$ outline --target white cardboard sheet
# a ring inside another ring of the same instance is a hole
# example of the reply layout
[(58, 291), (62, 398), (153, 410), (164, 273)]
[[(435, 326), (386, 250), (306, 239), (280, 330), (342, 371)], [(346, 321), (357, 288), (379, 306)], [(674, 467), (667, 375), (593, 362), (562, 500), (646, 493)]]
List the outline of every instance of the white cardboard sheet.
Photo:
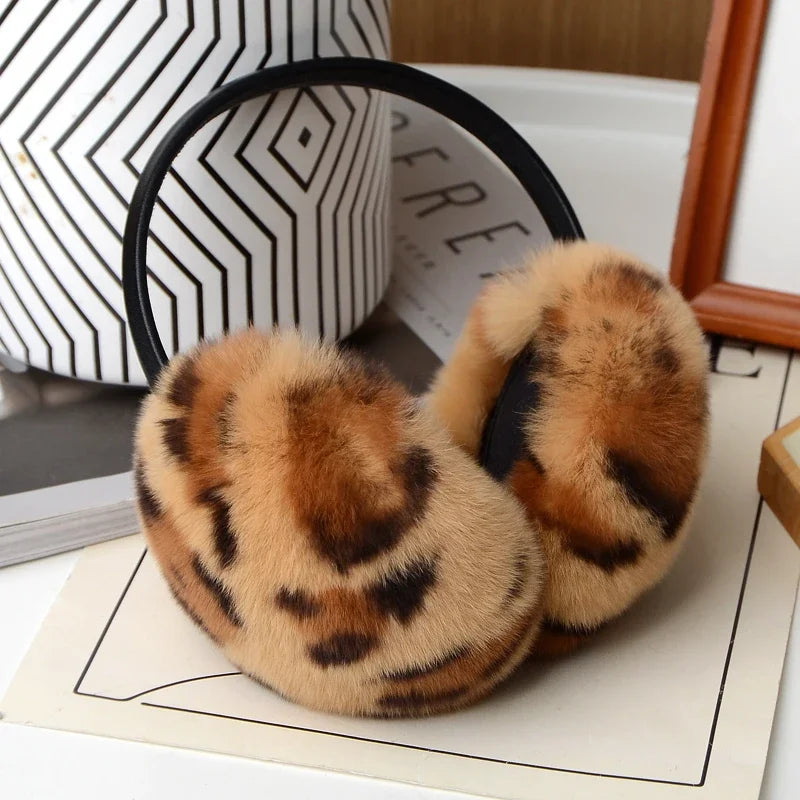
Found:
[(506, 798), (673, 798), (686, 793), (711, 798), (757, 798), (800, 568), (800, 553), (756, 494), (755, 482), (760, 442), (777, 424), (800, 412), (800, 363), (784, 351), (728, 343), (715, 350), (712, 384), (712, 453), (690, 539), (672, 574), (629, 613), (582, 652), (554, 664), (528, 666), (485, 702), (461, 712), (413, 722), (352, 720), (308, 711), (278, 698), (237, 673), (174, 604), (139, 536), (94, 547), (85, 553), (52, 610), (0, 708), (10, 721), (288, 762)]

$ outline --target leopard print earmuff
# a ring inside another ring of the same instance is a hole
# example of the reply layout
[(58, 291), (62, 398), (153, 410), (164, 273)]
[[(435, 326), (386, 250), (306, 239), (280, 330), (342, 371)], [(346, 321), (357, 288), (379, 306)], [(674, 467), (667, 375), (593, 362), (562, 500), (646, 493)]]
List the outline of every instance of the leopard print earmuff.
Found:
[[(439, 79), (405, 66), (368, 59), (336, 58), (270, 68), (226, 84), (196, 105), (175, 125), (148, 162), (132, 200), (123, 247), (123, 282), (131, 332), (153, 392), (145, 401), (137, 429), (134, 460), (139, 516), (151, 550), (179, 604), (243, 672), (290, 699), (319, 710), (365, 716), (425, 715), (462, 707), (484, 696), (530, 655), (566, 653), (619, 614), (666, 573), (685, 536), (706, 449), (707, 425), (706, 358), (701, 334), (683, 298), (654, 272), (630, 256), (583, 242), (577, 221), (558, 184), (524, 139), (478, 100)], [(151, 214), (164, 176), (184, 143), (212, 118), (250, 99), (283, 89), (322, 84), (352, 85), (398, 93), (443, 113), (493, 150), (533, 198), (558, 245), (491, 283), (478, 299), (452, 357), (421, 404), (382, 370), (330, 345), (308, 341), (295, 332), (241, 332), (168, 360), (156, 330), (147, 288), (146, 253)]]

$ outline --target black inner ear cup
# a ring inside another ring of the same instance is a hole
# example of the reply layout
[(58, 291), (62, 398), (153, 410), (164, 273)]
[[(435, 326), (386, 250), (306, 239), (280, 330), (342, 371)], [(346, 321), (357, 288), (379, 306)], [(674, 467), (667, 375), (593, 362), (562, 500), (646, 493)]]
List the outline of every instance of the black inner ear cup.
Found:
[(540, 391), (538, 384), (529, 380), (535, 356), (528, 347), (515, 359), (484, 429), (479, 456), (479, 463), (497, 480), (504, 481), (516, 461), (522, 456), (525, 440), (524, 424), (527, 417), (527, 412), (538, 404)]
[[(168, 359), (157, 331), (147, 284), (147, 245), (152, 214), (162, 183), (174, 160), (191, 137), (215, 117), (250, 100), (285, 89), (324, 85), (356, 86), (397, 94), (435, 110), (459, 125), (490, 149), (515, 176), (536, 205), (553, 237), (559, 241), (584, 238), (579, 222), (563, 191), (542, 160), (520, 134), (500, 116), (470, 94), (432, 75), (405, 65), (367, 58), (343, 57), (307, 60), (273, 67), (249, 74), (221, 86), (190, 108), (170, 130), (154, 151), (142, 172), (130, 204), (123, 241), (122, 267), (123, 287), (128, 321), (136, 349), (149, 383), (153, 383)], [(501, 478), (507, 461), (509, 444), (520, 438), (513, 424), (520, 410), (536, 402), (534, 387), (520, 379), (520, 366), (515, 365), (489, 419), (483, 439), (481, 462), (494, 477)]]

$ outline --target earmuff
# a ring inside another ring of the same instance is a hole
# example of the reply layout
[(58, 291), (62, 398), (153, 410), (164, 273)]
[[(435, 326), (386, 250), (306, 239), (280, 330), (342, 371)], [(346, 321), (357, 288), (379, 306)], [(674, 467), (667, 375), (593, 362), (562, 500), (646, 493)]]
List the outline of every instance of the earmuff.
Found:
[(619, 614), (666, 572), (684, 538), (706, 447), (706, 366), (701, 334), (686, 303), (654, 273), (631, 257), (586, 243), (560, 244), (490, 284), (476, 303), (450, 362), (441, 370), (425, 403), (418, 403), (379, 366), (293, 332), (247, 330), (167, 360), (152, 315), (147, 286), (146, 251), (151, 214), (164, 176), (185, 142), (213, 117), (247, 100), (285, 88), (324, 84), (354, 85), (394, 92), (438, 110), (489, 146), (530, 194), (556, 240), (581, 239), (581, 229), (558, 184), (526, 142), (493, 111), (457, 88), (410, 67), (367, 59), (334, 58), (295, 63), (250, 74), (218, 89), (187, 112), (157, 148), (143, 172), (130, 207), (123, 248), (123, 283), (132, 336), (152, 389), (138, 423), (134, 463), (139, 514), (147, 540), (176, 599), (243, 672), (292, 700), (322, 710), (365, 716), (425, 715), (461, 707), (487, 694), (531, 653), (562, 653)]

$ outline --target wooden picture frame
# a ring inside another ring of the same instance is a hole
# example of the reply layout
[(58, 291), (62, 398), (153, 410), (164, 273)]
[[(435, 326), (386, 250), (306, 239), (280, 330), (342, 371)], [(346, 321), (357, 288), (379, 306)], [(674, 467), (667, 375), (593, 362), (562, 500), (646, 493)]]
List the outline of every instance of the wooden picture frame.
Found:
[(732, 283), (723, 279), (727, 246), (755, 81), (770, 0), (715, 0), (710, 26), (699, 97), (673, 249), (670, 278), (690, 302), (701, 324), (707, 331), (800, 349), (800, 296)]

